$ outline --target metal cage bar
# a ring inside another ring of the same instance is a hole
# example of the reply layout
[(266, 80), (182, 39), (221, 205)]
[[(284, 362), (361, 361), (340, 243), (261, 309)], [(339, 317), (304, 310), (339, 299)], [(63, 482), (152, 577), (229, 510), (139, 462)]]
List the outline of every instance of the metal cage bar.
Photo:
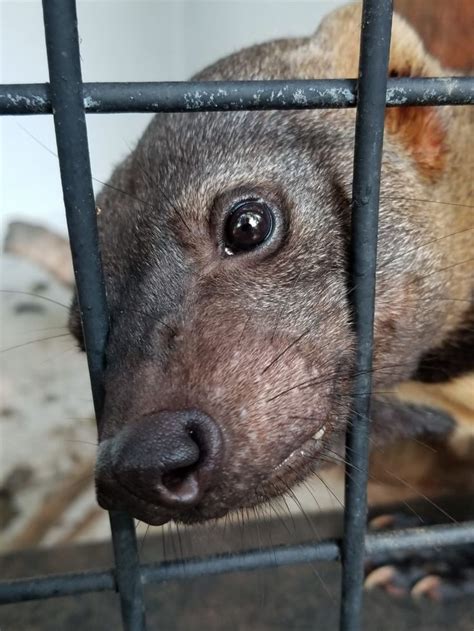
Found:
[[(353, 289), (352, 294), (358, 334), (358, 379), (354, 392), (370, 391), (370, 377), (378, 207), (384, 107), (410, 105), (461, 105), (474, 103), (474, 77), (415, 78), (387, 79), (387, 62), (390, 36), (391, 0), (364, 0), (359, 79), (326, 80), (133, 83), (82, 83), (75, 0), (43, 0), (50, 84), (13, 84), (0, 86), (0, 115), (53, 114), (54, 118), (62, 183), (96, 416), (99, 421), (103, 403), (104, 352), (108, 329), (107, 307), (100, 259), (85, 118), (85, 113), (130, 112), (171, 112), (358, 107), (354, 164), (352, 266)], [(114, 569), (38, 577), (0, 582), (0, 603), (11, 603), (97, 591), (116, 590), (120, 595), (123, 623), (126, 630), (143, 631), (145, 627), (143, 584), (322, 560), (343, 561), (343, 580), (341, 602), (341, 631), (360, 630), (362, 598), (362, 565), (364, 554), (474, 543), (474, 522), (456, 525), (431, 527), (365, 536), (368, 420), (368, 396), (358, 396), (355, 401), (359, 416), (353, 418), (347, 444), (347, 457), (357, 473), (353, 483), (348, 480), (344, 541), (334, 540), (215, 556), (178, 562), (139, 565), (133, 520), (123, 513), (110, 513), (115, 562)]]
[[(178, 561), (140, 565), (140, 573), (143, 583), (149, 584), (190, 579), (202, 576), (216, 575), (322, 561), (339, 561), (341, 557), (341, 542), (336, 539), (291, 546), (278, 546), (266, 549), (250, 550), (238, 553), (216, 555), (203, 558), (189, 558), (185, 563)], [(53, 575), (0, 582), (0, 604), (15, 603), (99, 591), (109, 591), (115, 589), (115, 569)], [(454, 546), (474, 543), (474, 522), (467, 522), (459, 525), (433, 526), (428, 528), (410, 529), (367, 535), (365, 539), (365, 552), (369, 554), (418, 550), (439, 546)]]
[(373, 344), (379, 199), (384, 128), (385, 98), (391, 36), (392, 0), (366, 0), (363, 4), (361, 33), (353, 179), (350, 260), (351, 282), (350, 292), (357, 344), (352, 412), (346, 434), (346, 464), (344, 524), (342, 590), (340, 631), (359, 631), (361, 627), (363, 584), (364, 541), (367, 515), (367, 493)]
[[(50, 81), (50, 91), (64, 199), (76, 284), (96, 416), (99, 427), (104, 400), (103, 375), (105, 360), (105, 348), (109, 326), (108, 313), (99, 247), (96, 213), (89, 156), (87, 133), (83, 101), (79, 43), (75, 0), (43, 0), (43, 10), (47, 53)], [(116, 564), (115, 581), (120, 597), (122, 616), (125, 629), (140, 631), (145, 629), (143, 590), (138, 569), (139, 562), (133, 518), (125, 514), (110, 512), (110, 518), (114, 555)]]
[[(236, 110), (300, 109), (356, 107), (357, 103), (357, 80), (353, 79), (283, 80), (256, 81), (109, 83), (83, 83), (84, 110), (88, 113), (174, 112)], [(474, 103), (474, 77), (438, 77), (434, 78), (407, 78), (387, 79), (386, 102), (387, 107), (405, 105), (465, 105)], [(0, 115), (52, 114), (52, 109), (49, 84), (10, 84), (2, 86), (0, 97)]]

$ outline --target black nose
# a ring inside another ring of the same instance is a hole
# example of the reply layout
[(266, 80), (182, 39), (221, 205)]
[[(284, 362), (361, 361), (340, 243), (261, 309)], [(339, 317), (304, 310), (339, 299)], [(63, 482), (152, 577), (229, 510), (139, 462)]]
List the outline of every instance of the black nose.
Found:
[(209, 417), (200, 411), (167, 411), (143, 418), (127, 426), (112, 440), (111, 453), (111, 462), (114, 479), (132, 494), (141, 499), (166, 508), (179, 509), (196, 505), (212, 482), (222, 455), (222, 438), (219, 426)]

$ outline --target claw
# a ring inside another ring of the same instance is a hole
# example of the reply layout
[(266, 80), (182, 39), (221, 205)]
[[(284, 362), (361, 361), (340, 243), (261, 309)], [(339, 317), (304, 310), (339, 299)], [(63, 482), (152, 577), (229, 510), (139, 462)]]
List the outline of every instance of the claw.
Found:
[(382, 530), (387, 529), (392, 527), (395, 521), (395, 515), (391, 514), (384, 514), (373, 518), (369, 521), (368, 528), (371, 530)]
[[(366, 559), (364, 588), (368, 590), (379, 589), (396, 598), (411, 598), (418, 601), (424, 599), (433, 602), (443, 602), (474, 594), (474, 551), (472, 546), (460, 545), (441, 551), (435, 548), (420, 549), (410, 554), (399, 552), (373, 554)], [(377, 516), (370, 520), (368, 526), (371, 531), (393, 530), (397, 528), (418, 526), (425, 521), (416, 514), (406, 514), (402, 512), (388, 512)]]
[(412, 588), (410, 593), (412, 597), (418, 600), (425, 598), (438, 602), (442, 600), (442, 581), (440, 577), (435, 575), (427, 575), (417, 582)]
[(375, 588), (379, 588), (384, 587), (394, 579), (396, 575), (397, 571), (394, 566), (382, 566), (369, 573), (365, 579), (364, 586), (367, 590), (371, 590)]
[(411, 590), (411, 594), (415, 599), (426, 598), (437, 602), (455, 599), (464, 596), (474, 594), (474, 581), (470, 577), (465, 575), (461, 577), (453, 578), (434, 575), (427, 575), (415, 584)]
[(364, 583), (365, 588), (369, 591), (377, 588), (382, 589), (389, 594), (395, 597), (405, 597), (408, 593), (407, 587), (404, 583), (403, 576), (394, 566), (380, 566), (368, 574)]

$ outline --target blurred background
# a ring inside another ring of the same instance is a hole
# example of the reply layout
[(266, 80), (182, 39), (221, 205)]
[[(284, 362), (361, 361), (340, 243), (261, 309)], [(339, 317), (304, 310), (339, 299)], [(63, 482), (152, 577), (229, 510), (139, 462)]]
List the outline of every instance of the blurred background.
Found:
[[(309, 34), (315, 29), (321, 18), (333, 8), (344, 4), (343, 0), (279, 1), (268, 0), (246, 1), (155, 0), (151, 1), (81, 0), (77, 3), (81, 43), (83, 81), (149, 81), (184, 80), (216, 59), (246, 46), (273, 38)], [(1, 122), (3, 174), (1, 193), (2, 223), (22, 217), (65, 232), (65, 223), (57, 160), (43, 146), (55, 151), (53, 122), (50, 116), (33, 116), (21, 118), (3, 118)], [(2, 1), (1, 52), (2, 83), (47, 82), (48, 76), (42, 18), (41, 1)], [(92, 115), (87, 118), (93, 175), (100, 180), (107, 180), (113, 166), (129, 151), (150, 119), (147, 114), (122, 114), (118, 115)]]

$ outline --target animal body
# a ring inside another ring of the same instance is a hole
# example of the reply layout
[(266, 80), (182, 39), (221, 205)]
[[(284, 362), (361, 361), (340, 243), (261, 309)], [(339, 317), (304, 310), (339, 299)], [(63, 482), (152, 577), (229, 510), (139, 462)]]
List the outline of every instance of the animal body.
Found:
[[(189, 523), (210, 519), (275, 497), (343, 454), (343, 437), (350, 417), (355, 347), (349, 291), (348, 253), (355, 111), (341, 110), (157, 114), (128, 158), (119, 166), (97, 200), (100, 237), (111, 323), (106, 357), (105, 408), (100, 423), (96, 483), (99, 503), (105, 508), (125, 510), (146, 523), (160, 524), (173, 520)], [(374, 444), (390, 449), (402, 439), (429, 436), (456, 450), (460, 436), (474, 432), (474, 405), (471, 392), (474, 351), (472, 163), (472, 113), (465, 107), (387, 109), (380, 207), (372, 418)], [(329, 15), (311, 37), (280, 40), (248, 48), (217, 62), (197, 75), (197, 80), (346, 78), (357, 76), (361, 7), (352, 4)], [(438, 76), (448, 74), (424, 49), (419, 37), (403, 19), (394, 15), (390, 76)], [(72, 304), (70, 327), (82, 345), (79, 309)]]

